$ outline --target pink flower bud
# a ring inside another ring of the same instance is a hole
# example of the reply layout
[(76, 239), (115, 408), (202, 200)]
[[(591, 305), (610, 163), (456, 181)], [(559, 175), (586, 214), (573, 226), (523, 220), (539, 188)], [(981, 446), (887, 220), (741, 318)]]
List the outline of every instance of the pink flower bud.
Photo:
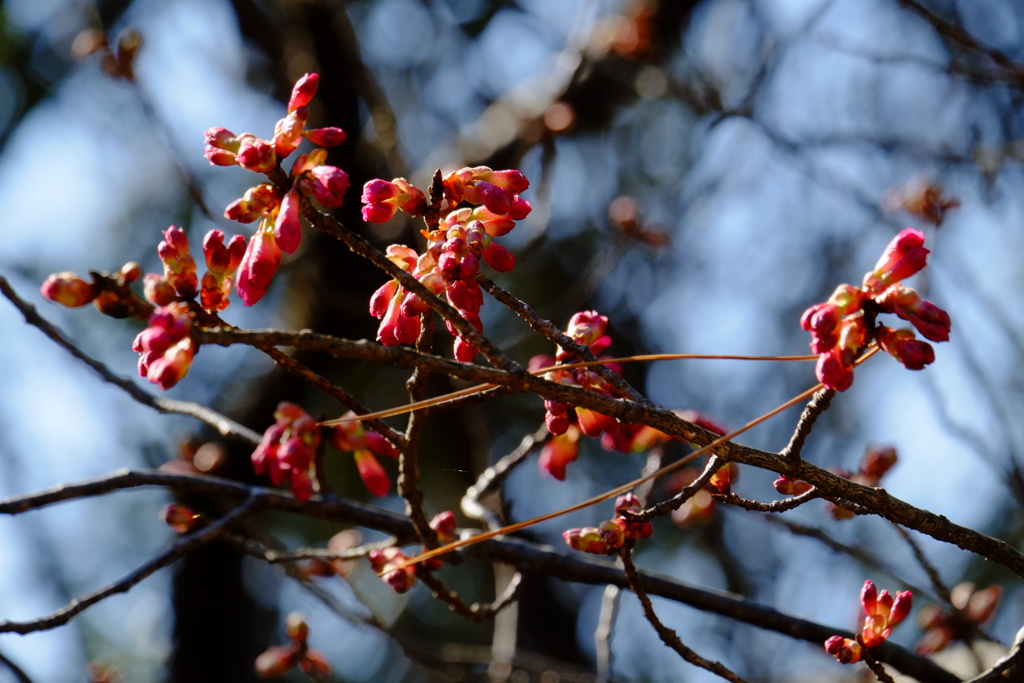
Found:
[(275, 223), (274, 234), (278, 245), (282, 251), (288, 254), (294, 254), (301, 241), (301, 230), (300, 207), (301, 201), (296, 191), (292, 189), (283, 198)]
[(353, 453), (358, 472), (366, 489), (375, 496), (386, 496), (390, 488), (390, 479), (384, 469), (368, 449), (359, 449)]
[(614, 548), (609, 545), (601, 529), (593, 527), (585, 527), (578, 529), (570, 529), (563, 532), (563, 537), (567, 544), (573, 549), (592, 554), (603, 555), (614, 553)]
[(838, 391), (844, 391), (852, 385), (854, 379), (852, 362), (847, 358), (847, 354), (839, 347), (835, 347), (827, 353), (821, 354), (818, 359), (815, 369), (816, 378), (826, 387)]
[(300, 78), (294, 85), (288, 104), (288, 111), (291, 112), (298, 108), (308, 105), (317, 90), (318, 82), (318, 74), (314, 73), (307, 73)]
[(453, 347), (453, 355), (457, 361), (467, 363), (472, 362), (479, 352), (477, 348), (461, 337), (457, 337), (454, 342)]
[(238, 161), (238, 165), (247, 170), (259, 173), (268, 173), (276, 167), (277, 159), (274, 148), (270, 143), (251, 135), (243, 134), (236, 157)]
[(326, 128), (314, 129), (305, 131), (304, 136), (314, 144), (321, 147), (330, 148), (340, 145), (345, 139), (346, 135), (341, 128), (333, 127), (324, 127)]
[(910, 227), (900, 232), (889, 244), (871, 274), (887, 287), (915, 274), (925, 267), (929, 250), (923, 247), (925, 238), (923, 233)]
[(154, 273), (146, 274), (143, 281), (144, 293), (146, 299), (158, 306), (165, 306), (173, 302), (177, 299), (177, 295), (171, 283), (164, 277)]
[(836, 658), (836, 660), (843, 664), (852, 664), (860, 661), (862, 654), (863, 648), (857, 641), (836, 635), (826, 640), (824, 645), (826, 652)]
[(250, 238), (236, 276), (236, 288), (245, 306), (251, 306), (261, 299), (268, 289), (280, 263), (281, 257), (281, 251), (273, 234), (262, 229)]
[(162, 509), (160, 515), (162, 521), (170, 527), (176, 533), (183, 534), (195, 528), (201, 517), (187, 506), (180, 504), (169, 504)]
[(908, 369), (915, 370), (920, 370), (935, 360), (934, 350), (929, 343), (915, 339), (914, 331), (907, 329), (893, 330), (882, 326), (877, 334), (879, 345)]
[(278, 678), (288, 673), (298, 663), (299, 653), (295, 648), (290, 646), (272, 646), (258, 656), (255, 661), (255, 668), (257, 675), (263, 678)]
[(437, 533), (439, 543), (445, 544), (453, 542), (456, 537), (456, 520), (453, 511), (444, 511), (434, 516), (428, 525)]
[(86, 281), (71, 272), (63, 272), (48, 276), (39, 289), (44, 298), (67, 307), (78, 307), (83, 306), (91, 302), (96, 298), (98, 291), (94, 284)]
[(302, 139), (304, 126), (308, 115), (308, 108), (302, 107), (292, 112), (276, 123), (271, 144), (277, 158), (284, 159), (296, 150)]
[(300, 182), (300, 186), (304, 191), (311, 192), (316, 199), (326, 208), (331, 209), (340, 207), (343, 203), (345, 193), (349, 186), (349, 178), (346, 172), (334, 166), (319, 165), (306, 172)]
[(515, 257), (509, 250), (495, 242), (493, 242), (485, 248), (482, 253), (484, 259), (490, 267), (499, 272), (509, 272), (515, 267)]
[[(557, 435), (550, 439), (542, 448), (540, 453), (539, 466), (540, 471), (549, 475), (560, 481), (564, 481), (566, 476), (566, 469), (569, 463), (573, 462), (578, 458), (580, 430), (574, 426), (570, 425), (566, 421), (566, 428), (561, 435)], [(564, 413), (561, 418), (566, 419)]]
[(773, 486), (780, 494), (790, 496), (802, 495), (814, 487), (809, 483), (801, 480), (783, 476), (773, 482)]

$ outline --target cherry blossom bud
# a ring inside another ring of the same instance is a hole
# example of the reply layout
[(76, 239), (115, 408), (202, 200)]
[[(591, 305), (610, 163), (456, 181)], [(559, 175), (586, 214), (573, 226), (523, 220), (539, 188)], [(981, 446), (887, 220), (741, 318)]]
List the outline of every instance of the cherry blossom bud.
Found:
[(368, 449), (360, 449), (353, 452), (357, 469), (365, 487), (372, 494), (378, 496), (386, 496), (390, 488), (390, 479), (384, 469)]
[(297, 612), (292, 612), (286, 617), (285, 626), (285, 631), (286, 635), (291, 641), (297, 645), (305, 645), (309, 634), (309, 628), (301, 613)]
[(828, 352), (819, 356), (815, 369), (816, 377), (825, 387), (839, 391), (845, 391), (853, 384), (853, 366), (841, 348), (835, 347)]
[(467, 363), (472, 362), (479, 352), (477, 348), (465, 340), (461, 337), (457, 337), (454, 342), (453, 347), (453, 355), (457, 361)]
[(324, 127), (326, 128), (314, 129), (305, 131), (304, 136), (314, 144), (321, 147), (330, 148), (340, 145), (345, 140), (346, 136), (345, 132), (341, 128), (333, 127)]
[(157, 250), (164, 267), (164, 276), (170, 283), (181, 297), (188, 299), (193, 298), (198, 293), (198, 280), (195, 262), (191, 254), (187, 237), (183, 229), (171, 226), (163, 232), (165, 239), (159, 243)]
[[(576, 460), (579, 453), (579, 445), (580, 431), (575, 425), (571, 425), (566, 421), (566, 426), (562, 434), (555, 436), (547, 441), (540, 451), (539, 467), (541, 472), (548, 474), (560, 481), (565, 481), (567, 465)], [(566, 419), (563, 412), (562, 418)]]
[(332, 209), (340, 207), (343, 203), (345, 193), (349, 186), (349, 178), (346, 172), (334, 166), (319, 165), (304, 173), (300, 183), (303, 190), (311, 193), (325, 208)]
[(446, 544), (453, 542), (456, 537), (456, 520), (453, 511), (444, 511), (434, 516), (428, 525), (436, 532), (439, 543)]
[(837, 635), (835, 635), (826, 640), (824, 645), (826, 652), (836, 658), (836, 660), (843, 664), (852, 664), (860, 661), (863, 652), (863, 648), (857, 641)]
[(137, 281), (142, 277), (143, 273), (141, 265), (137, 262), (131, 261), (122, 266), (118, 273), (121, 280), (124, 284), (131, 284)]
[(483, 250), (482, 255), (484, 259), (490, 267), (499, 272), (509, 272), (515, 267), (515, 257), (509, 250), (495, 242), (493, 242)]
[[(916, 273), (925, 267), (929, 250), (924, 247), (925, 237), (922, 232), (911, 228), (907, 228), (900, 232), (889, 244), (870, 275), (886, 286), (894, 284)], [(875, 287), (871, 287), (875, 291), (880, 291)]]
[(277, 243), (281, 250), (288, 254), (293, 254), (299, 246), (301, 239), (300, 199), (295, 189), (293, 189), (284, 195), (275, 223), (274, 233)]
[(204, 135), (206, 144), (204, 155), (212, 165), (225, 166), (231, 166), (237, 163), (236, 154), (239, 144), (238, 138), (232, 132), (220, 127), (207, 129)]
[(916, 339), (913, 331), (907, 329), (893, 330), (883, 327), (877, 332), (877, 338), (880, 346), (908, 369), (913, 370), (920, 370), (935, 360), (934, 351), (930, 344)]
[(780, 494), (790, 496), (800, 495), (814, 488), (810, 483), (797, 479), (783, 476), (773, 482), (774, 487)]
[(96, 287), (92, 282), (88, 282), (71, 272), (63, 272), (48, 276), (39, 289), (44, 298), (67, 307), (80, 307), (92, 302), (96, 298), (98, 291)]
[(314, 73), (307, 73), (300, 78), (294, 85), (288, 104), (288, 111), (291, 112), (308, 104), (316, 93), (318, 85), (318, 74)]
[(268, 173), (276, 167), (277, 159), (273, 145), (257, 137), (244, 133), (240, 138), (239, 148), (236, 154), (238, 165), (247, 170), (259, 173)]
[(898, 458), (895, 448), (891, 447), (877, 448), (879, 447), (872, 447), (867, 450), (862, 460), (861, 470), (863, 474), (871, 478), (875, 481), (880, 480), (891, 468), (897, 462)]
[(251, 237), (236, 275), (236, 287), (239, 295), (246, 306), (251, 306), (263, 297), (270, 285), (280, 263), (282, 251), (278, 245), (273, 234), (262, 229)]
[(570, 529), (563, 532), (563, 537), (567, 544), (573, 549), (592, 554), (605, 555), (613, 553), (616, 549), (610, 545), (601, 529), (593, 527), (585, 527), (576, 529)]
[(157, 306), (165, 306), (173, 302), (177, 299), (177, 294), (169, 281), (164, 277), (154, 273), (150, 273), (145, 276), (143, 281), (144, 293), (145, 298)]

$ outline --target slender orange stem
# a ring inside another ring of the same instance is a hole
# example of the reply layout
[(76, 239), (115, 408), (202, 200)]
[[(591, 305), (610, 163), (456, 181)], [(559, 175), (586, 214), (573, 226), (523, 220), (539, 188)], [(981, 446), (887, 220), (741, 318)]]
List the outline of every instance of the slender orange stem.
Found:
[[(611, 363), (650, 362), (668, 360), (701, 359), (776, 361), (808, 361), (817, 359), (817, 355), (781, 356), (717, 355), (713, 354), (646, 354), (624, 357), (602, 359), (595, 361), (560, 364), (531, 371), (532, 375), (539, 376), (556, 369), (565, 370), (604, 365)], [(398, 407), (365, 414), (337, 418), (320, 422), (318, 426), (333, 426), (352, 421), (387, 418), (409, 413), (439, 404), (451, 400), (479, 393), (500, 386), (495, 384), (480, 384), (436, 397), (422, 400)]]

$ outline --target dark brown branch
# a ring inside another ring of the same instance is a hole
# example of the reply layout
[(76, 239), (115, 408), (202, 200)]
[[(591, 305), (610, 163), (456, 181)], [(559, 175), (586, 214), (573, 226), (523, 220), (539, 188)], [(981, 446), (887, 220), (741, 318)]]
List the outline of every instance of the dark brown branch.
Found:
[(728, 496), (714, 495), (715, 499), (725, 504), (736, 506), (748, 510), (769, 513), (777, 513), (789, 511), (806, 503), (822, 497), (819, 491), (812, 489), (800, 495), (766, 503), (741, 498), (732, 492)]
[[(61, 502), (105, 494), (113, 491), (148, 486), (162, 487), (181, 493), (201, 494), (231, 500), (251, 500), (254, 509), (281, 511), (334, 522), (370, 528), (393, 535), (399, 545), (419, 542), (410, 521), (402, 515), (345, 500), (316, 498), (303, 502), (286, 493), (214, 477), (170, 474), (157, 471), (121, 471), (89, 481), (58, 486), (48, 490), (0, 501), (0, 514), (17, 514)], [(695, 587), (675, 579), (648, 572), (638, 572), (647, 593), (689, 605), (697, 609), (817, 644), (835, 634), (853, 635), (842, 630), (796, 618), (727, 593)], [(588, 557), (558, 553), (549, 548), (511, 538), (488, 540), (466, 550), (466, 556), (490, 562), (499, 561), (514, 566), (519, 570), (584, 584), (628, 586), (621, 568), (612, 563)], [(922, 681), (941, 683), (954, 683), (956, 678), (928, 660), (887, 642), (876, 654), (877, 658)]]

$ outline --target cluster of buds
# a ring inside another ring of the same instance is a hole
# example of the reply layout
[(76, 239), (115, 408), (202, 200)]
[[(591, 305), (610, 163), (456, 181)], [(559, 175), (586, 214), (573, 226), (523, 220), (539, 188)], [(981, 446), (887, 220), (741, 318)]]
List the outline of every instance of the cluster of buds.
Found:
[(868, 580), (863, 586), (860, 599), (865, 615), (861, 629), (855, 639), (835, 635), (825, 641), (825, 650), (843, 664), (851, 664), (860, 660), (865, 649), (874, 650), (887, 640), (893, 629), (906, 618), (910, 611), (912, 603), (912, 596), (910, 591), (899, 592), (895, 597), (884, 590), (879, 593), (872, 581)]
[[(487, 167), (461, 168), (442, 180), (444, 202), (439, 212), (436, 226), (430, 226), (422, 233), (427, 241), (426, 251), (421, 255), (411, 248), (394, 245), (388, 249), (388, 257), (437, 296), (443, 295), (475, 329), (483, 331), (479, 312), (484, 301), (476, 278), (482, 260), (497, 272), (509, 272), (515, 265), (514, 255), (492, 239), (506, 234), (514, 228), (516, 221), (525, 218), (531, 210), (530, 204), (519, 196), (530, 185), (525, 176), (517, 170), (495, 171)], [(430, 309), (419, 298), (403, 289), (395, 279), (378, 288), (371, 299), (369, 312), (382, 320), (376, 338), (385, 345), (408, 344), (415, 342), (420, 330), (419, 315)], [(365, 184), (362, 195), (364, 219), (375, 224), (389, 220), (399, 209), (413, 216), (424, 216), (428, 208), (425, 194), (402, 177), (389, 181), (374, 179)], [(448, 321), (448, 329), (456, 337), (454, 355), (459, 361), (470, 362), (478, 350), (460, 336)]]
[(951, 323), (947, 313), (930, 302), (924, 300), (912, 289), (903, 285), (902, 281), (924, 268), (929, 250), (924, 247), (924, 234), (908, 227), (892, 240), (873, 270), (865, 275), (860, 289), (848, 284), (840, 285), (826, 302), (814, 305), (805, 311), (801, 319), (801, 327), (811, 333), (811, 350), (820, 356), (816, 365), (816, 377), (828, 388), (843, 391), (852, 385), (855, 360), (871, 343), (875, 343), (909, 369), (918, 370), (934, 361), (934, 352), (930, 344), (917, 338), (913, 329), (895, 330), (875, 322), (879, 313), (891, 313), (911, 323), (922, 336), (933, 342), (948, 341)]
[(274, 678), (283, 676), (296, 667), (313, 680), (322, 681), (328, 680), (331, 674), (331, 669), (322, 653), (308, 647), (309, 628), (301, 614), (292, 612), (286, 619), (285, 628), (289, 643), (288, 645), (272, 646), (258, 656), (255, 662), (256, 674), (264, 678)]
[[(381, 550), (373, 550), (368, 555), (371, 567), (396, 593), (405, 593), (415, 585), (419, 568), (434, 570), (441, 568), (441, 562), (436, 559), (429, 559), (421, 563), (406, 564), (409, 558), (400, 548), (392, 546)], [(453, 542), (456, 538), (456, 522), (454, 514), (450, 511), (444, 511), (434, 516), (429, 523), (430, 528), (435, 532), (438, 542), (443, 545)]]
[(653, 530), (651, 522), (640, 522), (632, 521), (622, 514), (624, 511), (637, 512), (643, 509), (639, 500), (632, 492), (617, 498), (615, 505), (616, 516), (603, 522), (597, 527), (587, 527), (563, 531), (563, 537), (568, 545), (577, 550), (591, 554), (606, 555), (613, 554), (629, 542), (650, 537)]
[(926, 605), (919, 610), (917, 621), (924, 633), (915, 648), (916, 653), (926, 656), (944, 650), (951, 642), (962, 641), (969, 642), (976, 636), (979, 627), (991, 618), (1001, 598), (1001, 586), (995, 585), (982, 589), (977, 589), (973, 583), (961, 583), (952, 589), (949, 600), (954, 611), (948, 612), (933, 604)]
[(134, 297), (126, 295), (126, 288), (143, 276), (141, 266), (135, 262), (128, 262), (118, 271), (110, 275), (91, 273), (92, 279), (88, 281), (71, 272), (63, 272), (49, 275), (40, 288), (40, 292), (44, 298), (70, 308), (76, 308), (91, 303), (103, 314), (116, 318), (124, 318), (134, 316), (138, 311)]
[[(375, 496), (385, 496), (390, 488), (390, 479), (387, 473), (374, 454), (391, 458), (397, 458), (399, 454), (397, 450), (389, 441), (376, 431), (365, 429), (359, 420), (352, 419), (336, 425), (330, 434), (330, 443), (339, 451), (352, 452), (358, 472), (366, 489)], [(342, 418), (354, 418), (355, 414), (351, 411)]]
[(312, 474), (320, 444), (320, 429), (315, 420), (297, 405), (287, 402), (281, 402), (274, 413), (275, 423), (266, 430), (260, 443), (251, 456), (255, 474), (268, 474), (273, 484), (278, 487), (287, 481), (294, 496), (301, 501), (308, 500), (313, 492)]
[(197, 346), (189, 334), (192, 324), (192, 314), (185, 302), (173, 302), (166, 305), (157, 307), (150, 316), (147, 328), (138, 334), (133, 342), (132, 349), (140, 354), (138, 365), (139, 374), (165, 390), (174, 386), (183, 378), (190, 368)]
[(267, 182), (254, 187), (226, 208), (225, 217), (244, 223), (260, 222), (242, 258), (237, 284), (238, 292), (246, 306), (254, 304), (265, 294), (279, 266), (282, 252), (292, 255), (301, 243), (301, 195), (312, 197), (325, 207), (331, 209), (340, 207), (349, 185), (348, 175), (341, 169), (325, 164), (327, 152), (324, 148), (339, 145), (345, 138), (344, 131), (334, 127), (306, 130), (305, 125), (309, 115), (308, 104), (316, 92), (319, 77), (314, 73), (304, 75), (294, 86), (288, 105), (288, 114), (276, 124), (273, 139), (266, 141), (246, 132), (238, 136), (223, 128), (212, 128), (206, 131), (205, 157), (213, 164), (223, 166), (237, 165), (253, 172), (268, 174), (276, 169), (280, 161), (294, 152), (304, 137), (319, 146), (308, 154), (300, 155), (290, 170), (290, 188), (283, 192)]
[(235, 273), (241, 263), (245, 250), (245, 239), (240, 235), (235, 235), (225, 244), (225, 234), (220, 229), (210, 230), (203, 240), (203, 250), (207, 266), (207, 271), (201, 280), (200, 299), (201, 306), (209, 312), (214, 313), (221, 311), (229, 305), (228, 297), (234, 282)]
[[(567, 433), (571, 425), (576, 424), (581, 433), (592, 438), (598, 438), (605, 432), (614, 433), (623, 425), (616, 419), (585, 408), (577, 407), (570, 413), (570, 406), (554, 400), (545, 400), (545, 423), (549, 432), (556, 437)], [(570, 353), (560, 348), (554, 357), (547, 355), (538, 355), (530, 359), (529, 370), (534, 371), (550, 367), (543, 377), (549, 381), (562, 384), (579, 386), (595, 392), (614, 397), (618, 396), (618, 391), (590, 368), (560, 369), (555, 364), (575, 360)], [(610, 346), (612, 339), (605, 333), (609, 319), (595, 311), (581, 311), (572, 316), (565, 334), (598, 358)], [(564, 466), (562, 476), (557, 478), (564, 478)], [(557, 477), (556, 472), (549, 472)]]

